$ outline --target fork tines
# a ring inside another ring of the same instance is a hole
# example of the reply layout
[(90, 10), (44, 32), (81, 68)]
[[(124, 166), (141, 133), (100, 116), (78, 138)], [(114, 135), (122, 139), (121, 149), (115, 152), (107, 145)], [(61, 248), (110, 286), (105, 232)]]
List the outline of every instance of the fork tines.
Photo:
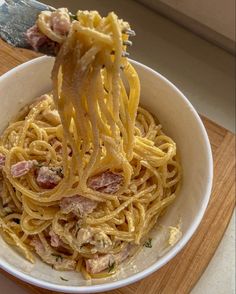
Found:
[(129, 55), (129, 53), (125, 51), (122, 51), (122, 57), (128, 57)]
[(132, 41), (128, 40), (124, 40), (126, 41), (123, 41), (123, 45), (130, 46), (132, 46)]
[(136, 34), (134, 30), (129, 29), (125, 29), (123, 32), (123, 33), (128, 35), (131, 36), (135, 36)]

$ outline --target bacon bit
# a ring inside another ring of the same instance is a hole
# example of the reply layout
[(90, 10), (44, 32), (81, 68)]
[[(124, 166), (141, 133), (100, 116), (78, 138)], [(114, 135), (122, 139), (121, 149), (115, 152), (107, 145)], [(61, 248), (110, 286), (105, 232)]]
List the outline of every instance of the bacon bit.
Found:
[(60, 239), (58, 235), (52, 230), (51, 231), (50, 229), (49, 234), (51, 238), (51, 246), (54, 247), (59, 247), (60, 245)]
[[(62, 143), (58, 140), (56, 138), (52, 138), (49, 142), (51, 146), (52, 146), (54, 147), (56, 152), (58, 152), (58, 154), (62, 155), (63, 151)], [(72, 155), (72, 151), (70, 147), (68, 145), (67, 148), (67, 152), (70, 157)], [(55, 148), (54, 146), (55, 144), (56, 146)]]
[(5, 158), (6, 160), (5, 154), (4, 156), (1, 152), (0, 154), (0, 170), (3, 166), (4, 168), (5, 162)]
[(53, 55), (57, 53), (59, 49), (59, 44), (49, 39), (47, 36), (40, 32), (40, 31), (37, 25), (34, 25), (26, 31), (26, 37), (28, 42), (32, 47), (35, 51), (45, 52), (46, 53), (51, 54)]
[(37, 175), (36, 181), (38, 185), (42, 188), (47, 189), (51, 189), (53, 188), (61, 181), (62, 177), (58, 175), (58, 171), (54, 169), (49, 167), (43, 166), (44, 167), (40, 167), (40, 168)]
[(38, 51), (39, 47), (44, 44), (47, 40), (48, 39), (45, 35), (41, 33), (37, 25), (35, 25), (31, 27), (26, 31), (26, 36), (27, 40), (34, 50)]
[(37, 163), (37, 161), (35, 160), (30, 160), (26, 161), (21, 161), (11, 166), (11, 175), (15, 178), (17, 178), (26, 175)]
[(56, 233), (51, 229), (49, 232), (49, 234), (51, 238), (51, 246), (54, 247), (59, 247), (65, 245), (64, 243)]
[(125, 249), (120, 252), (119, 253), (114, 255), (116, 264), (120, 264), (121, 263), (129, 256), (132, 246), (131, 244), (128, 244)]
[(48, 264), (52, 265), (56, 270), (74, 270), (75, 268), (76, 263), (75, 261), (63, 256), (59, 254), (55, 254), (48, 245), (46, 249), (38, 237), (34, 236), (35, 237), (31, 240), (30, 245), (33, 246), (36, 252), (41, 258), (42, 260)]
[(54, 148), (55, 148), (55, 151), (58, 152), (58, 150), (62, 148), (62, 145), (60, 141), (55, 137), (54, 137), (49, 140), (49, 144)]
[(112, 254), (101, 255), (92, 259), (87, 259), (86, 262), (86, 270), (90, 273), (95, 274), (100, 272), (110, 267), (112, 266), (110, 265), (118, 265), (128, 257), (130, 252), (131, 246), (127, 246), (126, 248), (119, 253), (114, 255)]
[(52, 11), (51, 20), (52, 30), (56, 33), (63, 35), (65, 35), (69, 32), (71, 24), (69, 13), (67, 8), (60, 8), (53, 12)]
[(117, 192), (120, 188), (120, 183), (114, 183), (105, 187), (100, 190), (101, 192), (109, 194), (113, 194)]
[(35, 236), (30, 242), (30, 245), (34, 247), (37, 251), (43, 251), (44, 249), (44, 247), (39, 238)]
[(88, 185), (91, 189), (105, 193), (112, 194), (116, 193), (118, 191), (123, 180), (123, 176), (119, 174), (116, 174), (110, 171), (107, 171), (103, 173), (102, 174), (93, 176), (88, 179)]
[(87, 259), (86, 262), (86, 268), (87, 272), (94, 274), (98, 273), (108, 268), (111, 263), (112, 265), (115, 261), (115, 260), (114, 256), (110, 254), (105, 254), (107, 255), (100, 256), (96, 258), (91, 259)]
[(65, 197), (61, 199), (60, 206), (63, 213), (68, 213), (72, 212), (76, 214), (79, 212), (82, 216), (90, 213), (96, 208), (98, 203), (95, 201), (91, 200), (79, 195), (75, 195), (71, 197)]
[[(47, 54), (55, 55), (58, 53), (60, 46), (57, 42), (53, 41), (50, 39), (40, 31), (40, 30), (36, 23), (35, 25), (30, 28), (26, 31), (26, 38), (28, 42), (35, 51), (45, 52)], [(49, 25), (50, 25), (52, 30), (57, 34), (64, 36), (69, 32), (71, 24), (70, 17), (67, 9), (65, 8), (61, 8), (51, 13), (51, 16), (49, 21)]]

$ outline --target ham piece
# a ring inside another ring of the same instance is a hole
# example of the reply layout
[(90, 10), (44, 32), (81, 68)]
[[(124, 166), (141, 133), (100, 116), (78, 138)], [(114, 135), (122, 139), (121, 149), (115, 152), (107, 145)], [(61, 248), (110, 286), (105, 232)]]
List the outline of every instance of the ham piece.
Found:
[(21, 161), (11, 166), (11, 174), (14, 178), (18, 178), (25, 175), (34, 167), (37, 162), (36, 160), (30, 160), (26, 161)]
[(51, 229), (49, 232), (49, 236), (52, 238), (50, 240), (51, 246), (56, 248), (62, 246), (66, 245), (65, 244), (55, 232)]
[(120, 252), (116, 254), (107, 254), (94, 257), (96, 258), (87, 259), (86, 262), (86, 269), (88, 272), (93, 274), (98, 273), (112, 266), (113, 264), (118, 265), (128, 257), (130, 252), (131, 246), (128, 245), (125, 249)]
[(79, 212), (81, 216), (91, 213), (97, 206), (98, 203), (95, 201), (91, 200), (79, 195), (74, 195), (76, 196), (69, 197), (65, 197), (61, 199), (60, 205), (62, 212), (67, 213), (73, 212), (76, 214)]
[(61, 180), (62, 178), (59, 174), (57, 170), (49, 167), (43, 166), (39, 169), (36, 179), (37, 184), (42, 188), (47, 189), (51, 189), (55, 187)]
[(59, 50), (59, 44), (49, 39), (47, 36), (40, 32), (40, 31), (37, 25), (34, 25), (26, 31), (26, 37), (28, 42), (35, 51), (37, 51), (44, 52), (48, 54), (55, 55)]
[(1, 153), (0, 154), (0, 168), (4, 167), (5, 163), (5, 159), (7, 159), (4, 157), (6, 156)]
[[(50, 39), (44, 34), (40, 31), (39, 27), (35, 24), (26, 31), (26, 38), (28, 42), (35, 51), (45, 52), (47, 54), (56, 55), (58, 52), (60, 48), (60, 44)], [(61, 36), (66, 36), (70, 30), (71, 22), (69, 14), (68, 9), (64, 8), (60, 8), (50, 13), (50, 17), (48, 18), (48, 22), (47, 24), (51, 29), (53, 32)]]
[(71, 23), (68, 9), (66, 8), (60, 8), (51, 13), (51, 27), (54, 32), (61, 35), (67, 35), (70, 29)]
[(51, 265), (57, 270), (74, 270), (75, 268), (76, 263), (75, 261), (63, 256), (59, 254), (55, 254), (50, 248), (49, 245), (46, 249), (40, 239), (36, 236), (34, 236), (34, 237), (30, 243), (31, 246), (33, 246), (36, 252), (41, 258), (44, 262)]
[(89, 187), (94, 190), (109, 194), (113, 194), (117, 192), (118, 191), (123, 180), (123, 176), (119, 174), (114, 173), (110, 171), (107, 171), (98, 175), (93, 176), (88, 179), (88, 187)]

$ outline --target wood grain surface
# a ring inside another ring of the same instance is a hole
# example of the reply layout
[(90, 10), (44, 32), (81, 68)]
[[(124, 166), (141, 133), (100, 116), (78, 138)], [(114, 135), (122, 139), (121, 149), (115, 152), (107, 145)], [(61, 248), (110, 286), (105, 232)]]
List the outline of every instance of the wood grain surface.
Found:
[[(206, 118), (202, 117), (205, 126), (209, 136), (213, 153), (214, 163), (214, 178), (212, 194), (207, 210), (201, 223), (198, 229), (190, 241), (178, 255), (167, 264), (159, 270), (145, 279), (123, 288), (107, 292), (105, 293), (114, 294), (141, 294), (145, 293), (152, 294), (182, 294), (189, 293), (204, 271), (214, 254), (222, 238), (230, 220), (235, 204), (235, 136), (230, 132), (216, 124)], [(1, 75), (17, 65), (40, 55), (36, 53), (26, 50), (13, 48), (6, 44), (0, 40), (0, 75)], [(0, 272), (26, 289), (31, 293), (37, 293), (46, 294), (55, 292), (42, 289), (32, 286), (19, 280), (0, 270)]]

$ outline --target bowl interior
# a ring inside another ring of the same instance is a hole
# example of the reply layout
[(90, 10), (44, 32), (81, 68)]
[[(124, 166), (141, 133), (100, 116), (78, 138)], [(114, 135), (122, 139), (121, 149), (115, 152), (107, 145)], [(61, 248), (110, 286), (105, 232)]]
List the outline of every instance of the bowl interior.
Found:
[[(66, 292), (90, 292), (112, 289), (135, 281), (149, 274), (167, 262), (182, 248), (193, 234), (201, 219), (207, 205), (210, 193), (212, 177), (212, 162), (209, 142), (204, 127), (192, 106), (176, 88), (164, 78), (152, 70), (136, 62), (132, 61), (139, 75), (141, 82), (141, 104), (154, 114), (162, 124), (164, 131), (176, 141), (181, 158), (183, 169), (183, 183), (177, 199), (162, 218), (160, 222), (163, 226), (176, 225), (181, 217), (182, 237), (177, 244), (165, 252), (163, 247), (166, 231), (157, 226), (152, 232), (152, 248), (144, 248), (138, 255), (131, 264), (124, 265), (117, 276), (90, 282), (84, 280), (79, 273), (65, 272), (59, 272), (52, 270), (50, 266), (46, 265), (39, 260), (33, 265), (26, 261), (13, 249), (0, 238), (0, 266), (18, 277), (39, 286), (45, 287)], [(9, 72), (0, 78), (0, 99), (2, 112), (0, 118), (0, 134), (4, 129), (11, 118), (26, 104), (36, 97), (50, 90), (51, 86), (50, 74), (54, 59), (47, 57), (42, 57), (20, 66)], [(69, 280), (64, 282), (60, 277)], [(84, 288), (76, 288), (79, 286)]]

